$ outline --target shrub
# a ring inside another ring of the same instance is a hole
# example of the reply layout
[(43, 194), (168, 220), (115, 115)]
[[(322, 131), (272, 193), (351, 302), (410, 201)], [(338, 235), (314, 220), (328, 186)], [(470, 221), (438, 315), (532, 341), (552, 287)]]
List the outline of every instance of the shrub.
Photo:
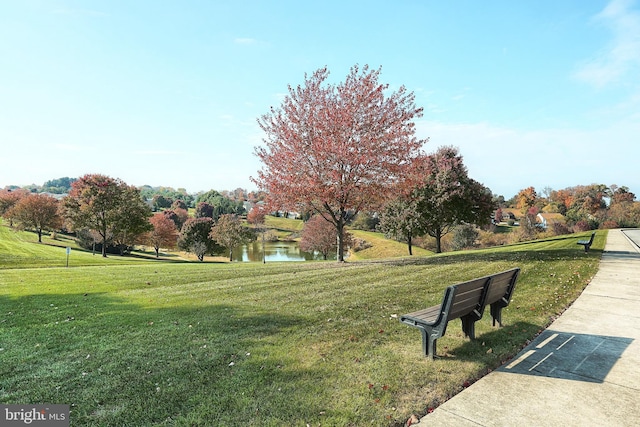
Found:
[(479, 246), (484, 248), (504, 245), (509, 243), (511, 239), (510, 233), (495, 233), (493, 232), (479, 231), (478, 242)]
[(460, 250), (465, 248), (469, 248), (474, 246), (479, 234), (476, 228), (469, 224), (463, 224), (458, 226), (453, 230), (452, 239), (451, 245), (453, 250)]
[(359, 238), (353, 237), (351, 243), (351, 249), (355, 252), (361, 251), (366, 249), (372, 247), (372, 244), (363, 239)]
[(580, 220), (575, 223), (574, 227), (574, 231), (577, 232), (587, 231), (591, 230), (591, 227), (589, 223), (585, 220)]
[(609, 220), (605, 221), (601, 224), (601, 228), (606, 229), (612, 229), (619, 228), (619, 225), (617, 221), (613, 220)]
[(563, 223), (559, 222), (553, 222), (551, 228), (553, 235), (564, 235), (569, 234), (572, 232), (571, 231), (567, 225)]

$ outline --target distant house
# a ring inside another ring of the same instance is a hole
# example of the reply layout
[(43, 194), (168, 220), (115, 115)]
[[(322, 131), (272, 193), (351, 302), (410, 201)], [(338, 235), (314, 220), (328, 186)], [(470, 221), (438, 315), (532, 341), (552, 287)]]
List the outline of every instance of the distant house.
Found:
[(538, 213), (537, 218), (537, 225), (541, 228), (545, 229), (545, 230), (549, 227), (554, 223), (566, 223), (565, 219), (563, 215), (559, 213)]
[(511, 220), (515, 220), (516, 218), (515, 214), (512, 212), (506, 209), (502, 209), (502, 218), (495, 218), (497, 211), (494, 211), (494, 212), (493, 216), (496, 223), (505, 222), (511, 219)]

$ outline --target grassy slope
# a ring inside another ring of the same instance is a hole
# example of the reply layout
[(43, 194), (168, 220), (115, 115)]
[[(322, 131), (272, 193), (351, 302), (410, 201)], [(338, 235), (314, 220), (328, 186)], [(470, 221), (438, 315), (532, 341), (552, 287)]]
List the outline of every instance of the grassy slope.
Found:
[[(401, 243), (393, 240), (387, 239), (380, 233), (370, 232), (358, 230), (349, 230), (356, 237), (364, 240), (372, 245), (371, 247), (361, 251), (350, 254), (349, 261), (366, 260), (404, 256), (409, 256), (408, 251), (408, 247), (405, 243)], [(431, 255), (434, 253), (413, 245), (412, 250), (414, 256), (422, 256)]]
[[(210, 264), (134, 261), (132, 265), (117, 265), (125, 260), (77, 253), (86, 267), (59, 268), (58, 248), (30, 243), (22, 232), (10, 244), (6, 234), (0, 235), (0, 370), (0, 403), (52, 402), (72, 404), (72, 425), (379, 425), (402, 423), (412, 412), (422, 413), (460, 390), (464, 382), (478, 377), (507, 359), (574, 300), (595, 272), (606, 234), (599, 231), (591, 253), (585, 255), (575, 243), (579, 236), (568, 236), (488, 250), (388, 260), (335, 263)], [(477, 325), (478, 342), (466, 341), (456, 321), (438, 343), (440, 359), (431, 364), (421, 356), (420, 332), (399, 323), (395, 316), (440, 302), (446, 285), (516, 266), (523, 268), (512, 304), (502, 313), (506, 327), (494, 330), (486, 318)], [(14, 268), (36, 266), (49, 268)]]

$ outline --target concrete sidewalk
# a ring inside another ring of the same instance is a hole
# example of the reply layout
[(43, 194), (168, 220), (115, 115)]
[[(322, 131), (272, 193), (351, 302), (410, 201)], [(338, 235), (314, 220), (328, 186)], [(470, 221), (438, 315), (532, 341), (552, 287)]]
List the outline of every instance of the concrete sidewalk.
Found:
[(637, 248), (621, 230), (610, 230), (597, 274), (572, 306), (566, 311), (512, 361), (484, 377), (421, 419), (417, 426), (633, 426), (640, 425), (640, 254)]

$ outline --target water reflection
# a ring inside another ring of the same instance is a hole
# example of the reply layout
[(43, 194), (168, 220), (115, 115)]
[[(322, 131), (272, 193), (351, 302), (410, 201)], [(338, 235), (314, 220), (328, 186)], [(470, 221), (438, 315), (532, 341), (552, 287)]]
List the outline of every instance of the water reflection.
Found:
[[(299, 261), (320, 260), (324, 259), (321, 253), (312, 253), (301, 251), (298, 246), (297, 242), (286, 242), (279, 241), (275, 242), (264, 242), (265, 252), (265, 258), (266, 262), (283, 261)], [(261, 240), (241, 246), (235, 249), (233, 253), (234, 260), (245, 262), (263, 262), (262, 244)], [(328, 259), (335, 259), (335, 254), (333, 254)]]

